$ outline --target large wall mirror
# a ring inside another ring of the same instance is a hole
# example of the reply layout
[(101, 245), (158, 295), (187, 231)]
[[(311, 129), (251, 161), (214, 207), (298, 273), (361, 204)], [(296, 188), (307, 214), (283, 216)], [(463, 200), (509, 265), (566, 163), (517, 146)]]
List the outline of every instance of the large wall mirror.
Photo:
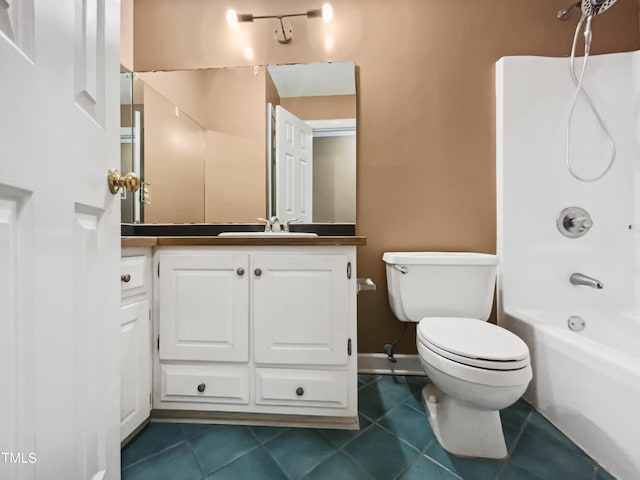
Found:
[(122, 95), (122, 170), (141, 172), (144, 187), (139, 194), (123, 200), (122, 223), (255, 223), (257, 217), (276, 215), (282, 220), (294, 217), (305, 223), (355, 223), (356, 155), (356, 105), (355, 66), (353, 62), (312, 63), (123, 74), (122, 87), (130, 93)]

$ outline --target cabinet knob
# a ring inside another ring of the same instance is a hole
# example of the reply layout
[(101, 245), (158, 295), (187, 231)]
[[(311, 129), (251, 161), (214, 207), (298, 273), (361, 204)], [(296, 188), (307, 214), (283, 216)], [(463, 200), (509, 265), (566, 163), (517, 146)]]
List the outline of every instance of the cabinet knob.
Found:
[(201, 393), (205, 391), (206, 385), (203, 383), (202, 383), (197, 386), (198, 393), (199, 392)]
[(256, 268), (254, 271), (255, 275), (257, 276), (261, 276), (262, 274), (262, 270), (260, 268)]
[(121, 275), (121, 281), (125, 283), (128, 283), (131, 279), (131, 275), (129, 274), (125, 274)]
[(238, 268), (236, 271), (237, 275), (242, 276), (244, 275), (245, 271), (243, 268)]
[(296, 390), (296, 395), (299, 396), (303, 396), (304, 394), (304, 389), (302, 387), (298, 387)]

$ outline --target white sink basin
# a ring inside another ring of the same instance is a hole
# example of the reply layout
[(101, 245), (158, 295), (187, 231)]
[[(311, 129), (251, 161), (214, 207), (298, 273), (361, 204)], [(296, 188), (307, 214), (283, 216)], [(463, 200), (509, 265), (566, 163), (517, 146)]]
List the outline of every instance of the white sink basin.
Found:
[(229, 237), (252, 238), (294, 238), (313, 237), (317, 237), (317, 233), (295, 232), (239, 232), (224, 232), (217, 235), (220, 237)]

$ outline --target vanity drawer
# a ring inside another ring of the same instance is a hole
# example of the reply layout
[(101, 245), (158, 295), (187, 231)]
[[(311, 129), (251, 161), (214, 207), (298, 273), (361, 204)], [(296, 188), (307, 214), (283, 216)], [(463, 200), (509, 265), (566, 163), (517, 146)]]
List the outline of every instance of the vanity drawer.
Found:
[(226, 367), (204, 366), (174, 365), (161, 365), (161, 381), (162, 385), (161, 396), (162, 401), (220, 403), (249, 404), (249, 367)]
[(346, 408), (348, 401), (348, 371), (295, 370), (291, 369), (276, 369), (258, 368), (256, 372), (256, 405), (297, 405), (332, 408)]
[(145, 281), (145, 273), (147, 266), (147, 257), (140, 255), (142, 256), (121, 257), (121, 297), (123, 298), (128, 297), (145, 292), (146, 288)]

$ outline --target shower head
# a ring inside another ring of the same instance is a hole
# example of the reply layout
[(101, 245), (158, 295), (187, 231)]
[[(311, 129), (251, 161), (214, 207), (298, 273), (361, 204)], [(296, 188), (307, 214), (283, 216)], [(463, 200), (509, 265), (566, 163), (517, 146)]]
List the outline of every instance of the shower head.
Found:
[(582, 0), (581, 7), (584, 16), (593, 16), (602, 13), (610, 8), (618, 0)]

